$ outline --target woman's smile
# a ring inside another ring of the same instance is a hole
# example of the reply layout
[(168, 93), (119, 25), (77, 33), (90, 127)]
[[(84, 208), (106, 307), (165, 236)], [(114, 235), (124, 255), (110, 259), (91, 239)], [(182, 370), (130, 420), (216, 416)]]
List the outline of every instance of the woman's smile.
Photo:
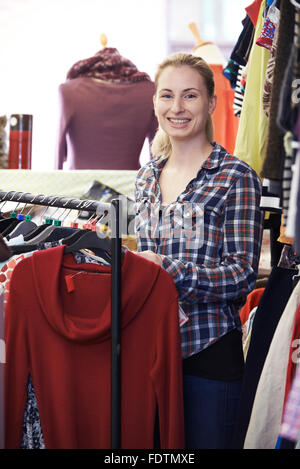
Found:
[(172, 118), (168, 117), (167, 119), (170, 123), (171, 126), (177, 128), (186, 128), (189, 123), (191, 120), (192, 119), (182, 118)]

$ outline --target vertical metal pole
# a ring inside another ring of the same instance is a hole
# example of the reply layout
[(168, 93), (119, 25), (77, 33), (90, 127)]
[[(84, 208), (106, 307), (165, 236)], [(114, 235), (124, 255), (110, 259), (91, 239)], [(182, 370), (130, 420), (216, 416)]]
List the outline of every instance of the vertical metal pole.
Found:
[(111, 449), (121, 449), (121, 244), (120, 221), (120, 200), (115, 199), (112, 201), (111, 220), (112, 239), (111, 282)]

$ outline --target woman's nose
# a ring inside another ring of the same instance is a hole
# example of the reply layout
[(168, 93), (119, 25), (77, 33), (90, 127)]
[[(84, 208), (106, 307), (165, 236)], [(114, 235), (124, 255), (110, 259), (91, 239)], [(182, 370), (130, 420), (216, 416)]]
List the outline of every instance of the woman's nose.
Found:
[(183, 107), (183, 103), (181, 99), (182, 98), (174, 98), (172, 102), (172, 106), (171, 108), (174, 113), (176, 113), (180, 112), (184, 110)]

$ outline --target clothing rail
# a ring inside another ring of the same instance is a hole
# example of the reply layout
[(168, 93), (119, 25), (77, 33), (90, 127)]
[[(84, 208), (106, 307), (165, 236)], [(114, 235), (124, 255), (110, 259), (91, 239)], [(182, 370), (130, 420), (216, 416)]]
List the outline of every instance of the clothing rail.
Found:
[(0, 194), (0, 201), (11, 201), (19, 203), (23, 203), (35, 205), (52, 206), (52, 207), (67, 208), (77, 210), (83, 210), (91, 212), (104, 211), (110, 211), (111, 204), (98, 202), (94, 200), (85, 200), (80, 199), (63, 197), (55, 196), (46, 196), (42, 194), (38, 195), (27, 193), (12, 191), (7, 192), (1, 191)]
[(111, 203), (104, 203), (92, 200), (86, 200), (55, 196), (34, 195), (29, 193), (25, 193), (13, 191), (6, 192), (0, 190), (0, 202), (9, 201), (28, 204), (79, 210), (83, 210), (99, 214), (106, 211), (109, 215), (111, 223), (111, 230), (112, 234), (111, 239), (111, 445), (112, 449), (117, 449), (121, 448), (121, 244), (120, 221), (122, 210), (121, 201), (117, 199), (112, 200)]

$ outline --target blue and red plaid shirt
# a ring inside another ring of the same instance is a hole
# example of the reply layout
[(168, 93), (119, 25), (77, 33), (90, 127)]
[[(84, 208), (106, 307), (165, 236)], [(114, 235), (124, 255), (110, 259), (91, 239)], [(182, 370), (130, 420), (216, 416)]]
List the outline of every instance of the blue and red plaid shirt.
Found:
[(197, 176), (187, 186), (174, 203), (166, 205), (161, 202), (161, 194), (158, 181), (167, 158), (162, 157), (152, 160), (139, 170), (136, 180), (136, 208), (135, 229), (139, 251), (151, 250), (162, 257), (162, 267), (172, 276), (178, 291), (179, 303), (189, 319), (181, 328), (182, 357), (185, 358), (204, 349), (230, 331), (237, 328), (241, 329), (239, 314), (240, 307), (244, 304), (247, 294), (254, 288), (257, 276), (263, 226), (263, 213), (260, 208), (261, 184), (256, 172), (244, 162), (228, 153), (222, 146), (213, 142), (213, 150), (198, 172)]

